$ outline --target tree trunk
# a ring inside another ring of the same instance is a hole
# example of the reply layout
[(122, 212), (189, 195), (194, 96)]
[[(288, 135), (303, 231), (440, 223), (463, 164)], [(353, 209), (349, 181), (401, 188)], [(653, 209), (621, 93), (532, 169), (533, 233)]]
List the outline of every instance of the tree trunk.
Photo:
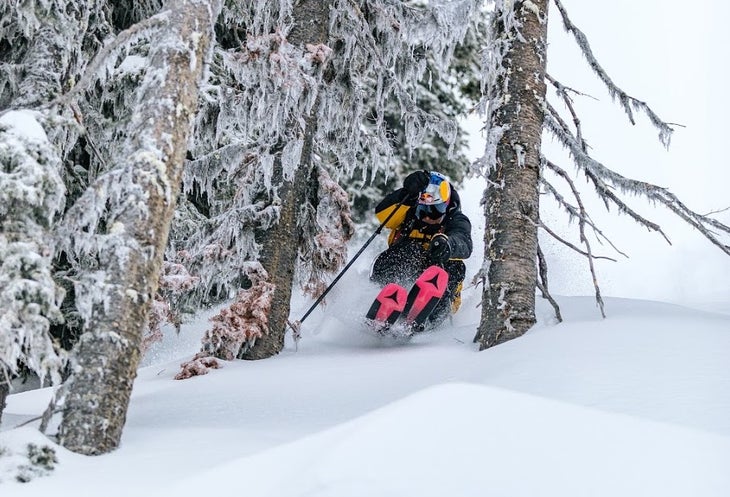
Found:
[[(0, 380), (0, 424), (2, 420), (2, 415), (6, 406), (6, 399), (9, 393), (9, 384), (5, 382), (5, 377)], [(0, 374), (2, 374), (1, 370)]]
[[(253, 346), (241, 352), (240, 357), (244, 359), (263, 359), (277, 354), (283, 349), (288, 317), (299, 242), (301, 236), (297, 223), (297, 215), (302, 203), (306, 200), (311, 175), (313, 139), (317, 131), (316, 110), (319, 105), (315, 104), (312, 113), (305, 118), (304, 141), (299, 167), (291, 183), (283, 179), (281, 162), (277, 158), (273, 180), (280, 185), (279, 194), (281, 205), (279, 222), (260, 236), (261, 244), (261, 262), (275, 287), (272, 302), (268, 333), (257, 340)], [(295, 23), (288, 37), (289, 44), (303, 47), (307, 44), (327, 43), (328, 38), (329, 13), (331, 6), (331, 1), (313, 0), (301, 0), (294, 8), (293, 15)], [(297, 122), (291, 126), (300, 126)]]
[(108, 200), (118, 205), (110, 207), (109, 232), (123, 240), (107, 255), (107, 291), (103, 304), (94, 308), (87, 332), (83, 334), (74, 351), (73, 372), (57, 404), (62, 413), (58, 437), (64, 447), (83, 454), (102, 454), (115, 449), (119, 444), (139, 360), (142, 335), (151, 301), (155, 293), (171, 220), (180, 186), (184, 160), (193, 117), (198, 101), (198, 90), (213, 34), (213, 26), (221, 7), (220, 2), (202, 2), (195, 0), (172, 0), (167, 3), (169, 24), (164, 34), (154, 42), (139, 108), (130, 124), (124, 170), (121, 198)]
[[(502, 74), (496, 83), (498, 88), (506, 88), (501, 96), (501, 106), (496, 109), (489, 124), (491, 130), (505, 130), (497, 146), (495, 163), (489, 172), (486, 199), (485, 259), (488, 265), (487, 278), (483, 291), (481, 320), (475, 339), (481, 350), (522, 335), (535, 323), (535, 290), (537, 282), (537, 270), (536, 266), (539, 211), (539, 171), (544, 98), (546, 93), (545, 80), (548, 0), (533, 0), (532, 2), (518, 1), (506, 8), (514, 9), (516, 22), (508, 27), (501, 20), (494, 25), (495, 37), (510, 43), (502, 60)], [(495, 18), (509, 20), (510, 16), (501, 16), (498, 11)]]

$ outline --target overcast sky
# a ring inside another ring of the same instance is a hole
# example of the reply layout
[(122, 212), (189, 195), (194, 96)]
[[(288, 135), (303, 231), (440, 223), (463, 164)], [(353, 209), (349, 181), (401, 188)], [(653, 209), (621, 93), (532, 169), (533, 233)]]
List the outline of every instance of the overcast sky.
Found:
[[(636, 126), (632, 126), (588, 67), (573, 40), (563, 29), (559, 11), (551, 4), (549, 34), (548, 71), (558, 80), (597, 99), (580, 98), (575, 101), (582, 118), (584, 133), (595, 158), (623, 175), (666, 187), (695, 211), (704, 212), (730, 207), (730, 170), (726, 144), (730, 143), (726, 121), (730, 111), (730, 103), (725, 95), (730, 86), (727, 51), (730, 46), (730, 31), (725, 24), (730, 14), (730, 7), (722, 0), (699, 0), (691, 2), (676, 0), (615, 0), (611, 2), (562, 0), (572, 20), (588, 37), (595, 55), (616, 84), (629, 94), (646, 102), (666, 121), (679, 123), (668, 150), (657, 140), (657, 133), (644, 116), (638, 116)], [(656, 209), (643, 203), (636, 205), (641, 213), (660, 224), (674, 245), (668, 245), (660, 235), (649, 233), (625, 216), (604, 215), (599, 203), (593, 203), (593, 215), (609, 238), (631, 257), (627, 260), (619, 255), (619, 263), (599, 263), (599, 282), (604, 295), (672, 301), (730, 301), (730, 258), (664, 209)], [(589, 294), (593, 289), (584, 259), (572, 255), (556, 244), (543, 242), (552, 260), (551, 283), (554, 292), (565, 294)], [(542, 148), (546, 154), (573, 173), (571, 163), (561, 157), (560, 147), (547, 140)], [(546, 222), (556, 227), (562, 226), (562, 217), (547, 210), (544, 214)], [(474, 155), (483, 152), (483, 140), (477, 136), (472, 139)], [(717, 218), (730, 225), (730, 210)], [(611, 255), (610, 249), (595, 248), (595, 252)]]

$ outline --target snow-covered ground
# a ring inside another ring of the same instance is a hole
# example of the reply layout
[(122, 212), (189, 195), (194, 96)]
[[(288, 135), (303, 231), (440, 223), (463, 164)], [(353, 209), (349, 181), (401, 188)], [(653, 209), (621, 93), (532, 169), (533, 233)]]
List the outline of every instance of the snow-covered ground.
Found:
[[(279, 357), (257, 362), (232, 361), (206, 376), (175, 382), (178, 365), (197, 351), (206, 316), (156, 345), (145, 358), (135, 386), (121, 447), (110, 455), (83, 457), (54, 446), (59, 461), (46, 477), (23, 467), (27, 444), (53, 445), (35, 429), (37, 422), (14, 428), (42, 414), (52, 393), (47, 389), (11, 394), (0, 427), (0, 497), (179, 497), (203, 495), (249, 497), (427, 497), (464, 496), (524, 497), (728, 497), (730, 488), (730, 260), (689, 228), (672, 226), (673, 218), (640, 211), (666, 228), (673, 246), (633, 225), (626, 217), (601, 219), (599, 225), (632, 258), (610, 266), (599, 261), (598, 276), (604, 295), (619, 295), (630, 299), (605, 298), (608, 317), (602, 320), (591, 297), (558, 297), (566, 322), (555, 325), (548, 305), (540, 301), (539, 323), (522, 338), (479, 353), (472, 341), (479, 318), (478, 291), (471, 288), (452, 324), (404, 343), (379, 340), (363, 333), (359, 320), (377, 289), (364, 283), (372, 250), (336, 286), (326, 307), (307, 318), (298, 350), (291, 342)], [(730, 31), (724, 28), (728, 2), (701, 0), (688, 9), (684, 2), (592, 2), (565, 0), (573, 20), (589, 35), (594, 50), (615, 81), (637, 98), (646, 99), (663, 118), (686, 125), (677, 131), (669, 154), (655, 140), (655, 130), (642, 119), (630, 127), (620, 110), (604, 116), (595, 107), (612, 103), (577, 51), (563, 52), (574, 44), (552, 11), (550, 73), (564, 83), (602, 100), (576, 99), (587, 137), (598, 158), (620, 172), (670, 188), (698, 212), (720, 211), (718, 219), (728, 222), (723, 148), (709, 145), (724, 143), (729, 100), (725, 98), (728, 64), (720, 64)], [(557, 294), (590, 294), (593, 285), (583, 260), (541, 234), (541, 242), (550, 261), (552, 289)], [(484, 186), (474, 179), (461, 192), (474, 226), (475, 254), (468, 262), (469, 278), (482, 260), (483, 215), (479, 203)], [(541, 211), (542, 219), (555, 228), (564, 224), (557, 215)], [(475, 159), (484, 150), (484, 136), (473, 132)], [(292, 318), (301, 316), (311, 301), (296, 301)], [(640, 299), (682, 302), (686, 307)], [(34, 478), (30, 483), (16, 483), (17, 476)], [(479, 117), (471, 128), (483, 127)]]
[[(14, 482), (19, 453), (29, 441), (50, 443), (30, 427), (11, 428), (42, 413), (51, 395), (48, 389), (11, 394), (1, 428), (0, 495), (13, 497), (154, 495), (161, 496), (233, 495), (289, 497), (468, 496), (730, 496), (730, 306), (714, 313), (663, 303), (607, 298), (608, 319), (601, 319), (593, 300), (587, 297), (559, 297), (566, 322), (554, 325), (549, 306), (540, 301), (539, 324), (521, 338), (479, 353), (472, 341), (479, 318), (478, 290), (467, 289), (464, 305), (451, 324), (407, 342), (385, 341), (366, 334), (358, 321), (377, 289), (366, 283), (366, 268), (361, 263), (336, 286), (325, 309), (316, 311), (306, 320), (298, 349), (291, 342), (278, 357), (256, 362), (232, 361), (204, 376), (182, 381), (173, 380), (179, 363), (195, 352), (206, 321), (203, 317), (149, 352), (136, 383), (120, 449), (105, 456), (83, 457), (56, 447), (58, 462), (55, 471), (24, 484)], [(301, 315), (311, 301), (296, 302), (294, 316)]]

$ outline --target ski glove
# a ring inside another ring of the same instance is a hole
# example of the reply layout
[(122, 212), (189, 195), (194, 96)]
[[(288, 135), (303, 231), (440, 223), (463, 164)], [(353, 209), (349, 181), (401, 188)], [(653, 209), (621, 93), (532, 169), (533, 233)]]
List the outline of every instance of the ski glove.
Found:
[(416, 197), (430, 184), (430, 173), (420, 170), (412, 173), (405, 177), (403, 184), (409, 196)]
[(449, 260), (451, 253), (451, 249), (447, 235), (437, 234), (431, 239), (429, 257), (434, 264), (442, 264)]

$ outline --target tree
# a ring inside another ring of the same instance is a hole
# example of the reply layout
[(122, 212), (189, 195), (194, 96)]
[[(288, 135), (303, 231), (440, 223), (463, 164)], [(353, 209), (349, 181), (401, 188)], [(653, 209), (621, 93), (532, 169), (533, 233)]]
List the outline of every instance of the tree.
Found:
[[(86, 454), (101, 454), (118, 447), (140, 355), (140, 346), (149, 308), (156, 290), (170, 223), (181, 181), (184, 158), (198, 98), (198, 91), (213, 34), (213, 26), (221, 4), (183, 0), (168, 3), (160, 14), (149, 19), (149, 53), (145, 71), (141, 78), (134, 107), (137, 111), (126, 128), (126, 139), (120, 148), (123, 154), (115, 157), (120, 166), (102, 174), (68, 211), (61, 231), (66, 253), (91, 263), (84, 276), (94, 285), (76, 292), (77, 303), (84, 318), (85, 330), (74, 350), (70, 377), (59, 390), (46, 418), (53, 412), (61, 412), (58, 440), (70, 450)], [(102, 50), (95, 61), (104, 61), (110, 54)], [(83, 80), (68, 98), (86, 87)], [(124, 40), (128, 32), (117, 37)]]
[(0, 421), (6, 405), (6, 399), (9, 393), (9, 384), (4, 381), (0, 383)]
[(499, 5), (494, 12), (492, 50), (488, 55), (495, 66), (488, 90), (490, 102), (489, 131), (489, 154), (494, 154), (493, 163), (486, 166), (487, 188), (485, 194), (485, 259), (486, 263), (482, 302), (482, 317), (476, 338), (483, 348), (519, 336), (534, 324), (537, 244), (537, 225), (539, 217), (539, 170), (545, 84), (547, 21), (547, 0), (520, 2)]
[[(730, 228), (709, 216), (695, 213), (669, 191), (656, 185), (627, 178), (613, 171), (590, 156), (572, 100), (577, 93), (545, 72), (545, 51), (548, 1), (497, 2), (492, 17), (492, 32), (487, 51), (485, 74), (488, 134), (485, 158), (476, 165), (489, 181), (485, 195), (486, 235), (485, 262), (479, 276), (484, 283), (482, 318), (475, 339), (483, 349), (521, 335), (535, 322), (534, 297), (536, 287), (552, 303), (560, 320), (559, 307), (549, 293), (547, 278), (547, 263), (537, 243), (537, 230), (541, 228), (587, 258), (594, 283), (597, 301), (603, 315), (603, 304), (593, 265), (595, 258), (588, 235), (591, 230), (599, 241), (611, 242), (593, 222), (583, 203), (580, 190), (565, 169), (541, 154), (541, 130), (551, 134), (568, 150), (574, 165), (585, 177), (607, 208), (612, 205), (641, 225), (666, 237), (660, 226), (644, 217), (626, 204), (621, 195), (632, 194), (664, 206), (696, 229), (724, 252), (730, 255), (730, 246), (727, 242)], [(658, 130), (660, 141), (668, 147), (673, 127), (658, 117), (646, 103), (629, 95), (614, 83), (595, 58), (586, 37), (570, 20), (561, 0), (553, 0), (567, 31), (573, 35), (589, 65), (634, 124), (635, 112), (643, 113)], [(548, 227), (539, 217), (538, 201), (540, 192), (551, 196), (576, 223), (583, 250), (567, 241)], [(546, 82), (551, 84), (570, 115), (572, 126), (546, 98)], [(554, 184), (556, 180), (564, 181), (576, 204), (568, 200)]]
[(0, 379), (0, 383), (8, 383), (7, 375), (17, 375), (23, 366), (34, 372), (43, 380), (48, 377), (54, 384), (59, 382), (64, 356), (54, 345), (48, 332), (51, 323), (63, 321), (59, 307), (64, 294), (52, 279), (51, 266), (50, 225), (63, 207), (64, 191), (59, 172), (60, 161), (35, 115), (29, 111), (12, 111), (0, 116), (0, 220), (0, 331), (0, 367), (5, 373)]
[[(285, 178), (282, 155), (278, 152), (275, 157), (272, 180), (281, 186), (278, 194), (280, 201), (278, 221), (271, 229), (260, 232), (258, 238), (261, 244), (261, 264), (268, 272), (273, 289), (271, 296), (271, 311), (268, 317), (268, 333), (264, 334), (249, 347), (241, 351), (240, 356), (246, 359), (260, 359), (275, 355), (283, 349), (294, 279), (299, 241), (303, 236), (298, 225), (297, 218), (302, 202), (308, 198), (308, 191), (317, 181), (313, 157), (314, 151), (313, 141), (317, 133), (317, 112), (319, 108), (319, 96), (313, 98), (309, 93), (316, 93), (317, 87), (305, 91), (300, 98), (313, 100), (312, 107), (296, 120), (294, 115), (288, 125), (290, 138), (279, 142), (275, 148), (282, 151), (294, 142), (299, 150), (298, 164), (292, 177)], [(310, 53), (323, 50), (321, 57), (326, 57), (325, 45), (328, 39), (329, 12), (334, 3), (317, 0), (300, 0), (292, 10), (293, 24), (287, 38), (289, 43), (303, 51), (309, 46)]]
[(22, 368), (58, 384), (65, 356), (52, 341), (48, 330), (53, 324), (63, 322), (60, 306), (64, 291), (54, 280), (52, 265), (53, 254), (52, 227), (64, 208), (65, 200), (61, 154), (56, 144), (60, 126), (55, 113), (42, 108), (62, 91), (67, 82), (78, 75), (84, 66), (82, 53), (88, 24), (98, 13), (99, 5), (94, 2), (86, 2), (81, 5), (66, 5), (46, 11), (33, 5), (4, 3), (0, 8), (0, 107), (5, 109), (0, 118), (0, 216), (0, 375), (1, 392), (8, 393), (7, 381)]
[[(357, 223), (374, 224), (373, 208), (384, 196), (398, 186), (401, 179), (414, 170), (437, 170), (447, 175), (454, 185), (460, 184), (468, 171), (470, 162), (466, 155), (467, 146), (466, 131), (457, 121), (456, 136), (453, 143), (449, 143), (433, 131), (428, 133), (419, 147), (409, 147), (397, 102), (394, 98), (387, 106), (385, 122), (393, 149), (392, 163), (385, 171), (381, 170), (374, 176), (368, 173), (369, 164), (386, 158), (374, 159), (366, 149), (359, 160), (363, 165), (355, 171), (346, 188), (351, 198), (353, 218)], [(456, 121), (479, 102), (481, 93), (478, 82), (480, 78), (480, 58), (485, 27), (478, 17), (470, 26), (462, 42), (455, 47), (453, 56), (446, 68), (439, 69), (428, 50), (419, 49), (428, 62), (424, 75), (413, 90), (414, 98), (419, 108), (446, 121)], [(421, 2), (410, 2), (416, 6)]]
[[(222, 46), (218, 47), (214, 66), (216, 86), (207, 90), (217, 97), (208, 99), (198, 117), (194, 143), (185, 180), (188, 197), (179, 217), (169, 253), (171, 259), (180, 258), (199, 279), (199, 284), (179, 303), (194, 308), (236, 295), (235, 301), (214, 318), (215, 325), (206, 335), (201, 353), (193, 362), (207, 355), (228, 359), (237, 357), (262, 358), (277, 354), (283, 346), (293, 280), (303, 242), (336, 223), (327, 221), (307, 232), (301, 225), (303, 214), (325, 212), (321, 207), (331, 195), (321, 188), (327, 173), (312, 164), (312, 140), (316, 131), (317, 93), (329, 49), (325, 45), (329, 4), (305, 1), (297, 3), (292, 12), (273, 4), (251, 6), (231, 5), (223, 13), (218, 29)], [(294, 21), (288, 38), (283, 36), (284, 22), (291, 14)]]
[[(344, 261), (345, 243), (353, 231), (342, 189), (336, 184), (350, 181), (365, 151), (377, 159), (368, 165), (368, 175), (387, 170), (394, 154), (386, 121), (386, 105), (396, 102), (404, 124), (406, 142), (413, 148), (431, 131), (453, 142), (456, 126), (419, 108), (413, 97), (413, 88), (422, 80), (426, 66), (418, 53), (433, 49), (434, 65), (442, 67), (453, 51), (453, 41), (463, 37), (475, 2), (434, 2), (430, 9), (412, 7), (399, 1), (363, 1), (341, 0), (332, 2), (326, 12), (319, 3), (299, 2), (290, 10), (286, 3), (265, 3), (248, 6), (229, 5), (218, 27), (221, 42), (213, 62), (214, 80), (199, 116), (185, 180), (186, 202), (180, 209), (167, 258), (185, 263), (200, 282), (179, 304), (194, 310), (205, 304), (237, 296), (233, 307), (215, 318), (215, 332), (207, 333), (198, 361), (207, 354), (225, 358), (236, 348), (235, 357), (264, 358), (281, 351), (293, 279), (313, 294), (324, 286), (322, 276), (337, 269)], [(254, 310), (241, 302), (263, 302), (272, 283), (283, 298), (275, 297), (265, 322), (253, 323)], [(317, 34), (301, 28), (315, 14), (328, 29)], [(240, 333), (226, 323), (245, 322), (250, 334)]]

